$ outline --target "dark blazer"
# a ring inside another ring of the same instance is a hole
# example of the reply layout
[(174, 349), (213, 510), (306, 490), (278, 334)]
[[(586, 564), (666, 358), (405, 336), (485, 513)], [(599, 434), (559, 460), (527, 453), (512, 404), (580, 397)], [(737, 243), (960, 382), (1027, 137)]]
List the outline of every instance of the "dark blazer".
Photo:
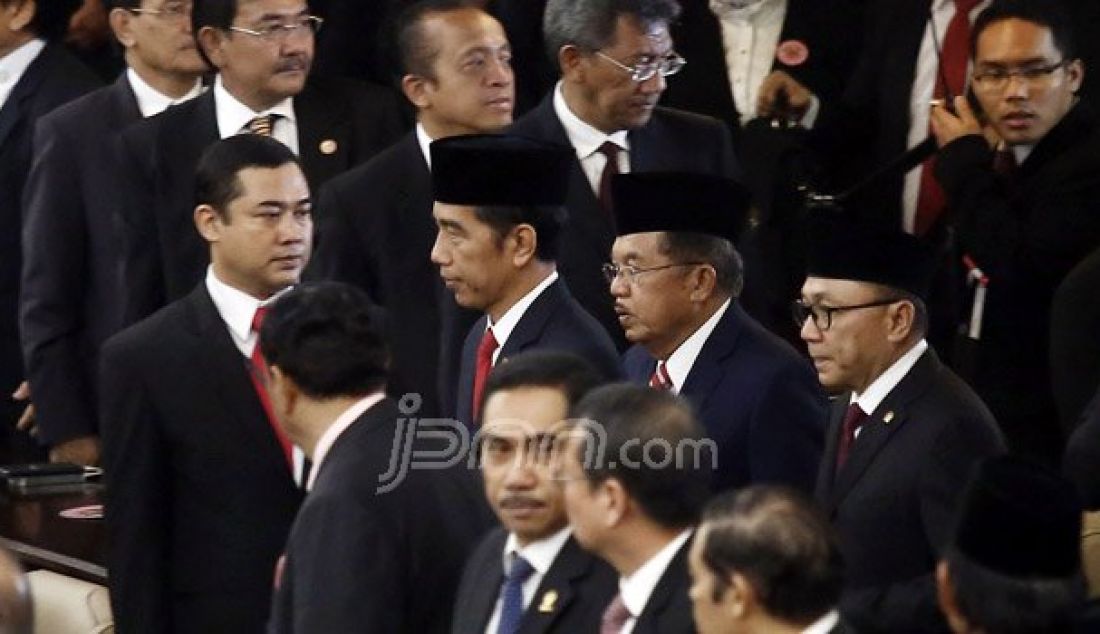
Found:
[[(600, 266), (608, 261), (615, 233), (611, 220), (599, 203), (578, 161), (573, 162), (566, 204), (569, 217), (560, 238), (558, 269), (580, 304), (598, 319), (622, 351), (628, 346), (614, 311), (612, 298)], [(732, 177), (739, 175), (740, 169), (734, 157), (728, 129), (716, 120), (700, 115), (658, 107), (646, 127), (629, 132), (631, 170), (636, 172), (651, 171), (690, 171)], [(553, 108), (553, 91), (536, 108), (515, 122), (509, 132), (562, 145), (570, 145), (567, 135)]]
[(838, 533), (845, 564), (846, 588), (840, 606), (846, 617), (860, 632), (919, 632), (946, 631), (946, 624), (937, 606), (933, 570), (951, 535), (958, 500), (978, 460), (1005, 452), (1003, 440), (988, 409), (967, 385), (939, 361), (935, 352), (929, 349), (867, 419), (851, 448), (847, 462), (839, 472), (835, 471), (841, 422), (850, 401), (850, 393), (841, 394), (833, 403), (816, 493)]
[(670, 562), (636, 621), (633, 630), (636, 634), (693, 634), (695, 630), (692, 603), (688, 593), (691, 585), (688, 564), (688, 554), (691, 543), (690, 538), (680, 549)]
[(123, 128), (143, 118), (125, 72), (115, 82), (62, 107), (38, 121), (35, 143), (36, 158), (27, 181), (23, 219), (23, 247), (24, 257), (20, 303), (21, 333), (27, 376), (33, 387), (39, 438), (51, 445), (76, 437), (96, 434), (98, 430), (95, 382), (98, 370), (98, 350), (103, 341), (120, 328), (122, 299), (116, 197), (121, 185), (118, 136)]
[(1050, 356), (1052, 388), (1061, 418), (1064, 437), (1069, 438), (1080, 421), (1084, 409), (1100, 384), (1100, 303), (1095, 300), (1100, 287), (1100, 248), (1097, 248), (1069, 272), (1059, 285), (1052, 300), (1050, 330)]
[[(465, 559), (489, 526), (489, 517), (472, 473), (462, 461), (452, 470), (408, 469), (399, 482), (389, 480), (394, 435), (404, 431), (404, 420), (394, 401), (387, 399), (373, 406), (335, 440), (290, 532), (281, 584), (275, 596), (269, 628), (270, 633), (371, 632), (448, 633), (453, 602)], [(397, 485), (393, 490), (378, 492), (392, 481)]]
[(249, 375), (249, 362), (235, 346), (206, 289), (202, 283), (189, 295), (108, 340), (102, 350), (101, 428), (107, 483), (108, 564), (113, 612), (118, 633), (262, 632), (270, 605), (273, 573), (301, 497)]
[[(588, 361), (609, 381), (621, 377), (617, 353), (611, 340), (597, 322), (574, 300), (565, 283), (560, 278), (542, 292), (528, 308), (504, 343), (498, 356), (497, 363), (505, 362), (508, 357), (531, 349), (552, 349), (575, 353)], [(474, 424), (472, 413), (473, 386), (476, 372), (476, 359), (478, 346), (487, 326), (487, 317), (483, 316), (470, 328), (463, 347), (455, 408), (458, 420), (470, 425)]]
[(460, 308), (442, 284), (437, 268), (429, 259), (437, 231), (432, 215), (432, 179), (414, 131), (407, 133), (401, 140), (366, 163), (332, 179), (322, 187), (317, 212), (319, 218), (315, 252), (309, 268), (310, 278), (339, 280), (360, 286), (390, 314), (387, 324), (392, 361), (388, 392), (396, 397), (411, 391), (422, 395), (420, 416), (452, 416), (462, 339), (481, 313)]
[(1090, 511), (1100, 510), (1100, 391), (1094, 391), (1094, 397), (1084, 409), (1080, 423), (1069, 438), (1062, 465), (1064, 474), (1076, 485), (1085, 510)]
[(99, 86), (100, 82), (95, 75), (59, 44), (47, 44), (40, 54), (33, 60), (14, 87), (0, 110), (0, 226), (5, 227), (0, 233), (0, 395), (0, 430), (8, 430), (22, 407), (12, 404), (8, 396), (25, 377), (18, 328), (18, 310), (21, 263), (21, 203), (26, 179), (32, 163), (32, 139), (36, 121), (57, 107)]
[[(523, 634), (598, 632), (603, 612), (618, 592), (618, 576), (614, 569), (597, 557), (583, 550), (571, 536), (565, 543), (536, 590), (517, 631)], [(502, 558), (508, 532), (499, 527), (484, 537), (467, 562), (458, 591), (451, 634), (483, 634), (498, 600), (504, 580)], [(542, 609), (544, 598), (552, 592), (557, 599), (547, 602), (550, 609)]]
[[(219, 139), (213, 89), (202, 96), (132, 126), (123, 134), (124, 158), (130, 178), (121, 210), (124, 241), (124, 280), (127, 296), (124, 319), (129, 323), (186, 294), (201, 279), (208, 261), (208, 249), (193, 225), (195, 167), (204, 149)], [(312, 192), (318, 192), (323, 182), (366, 160), (398, 139), (406, 127), (394, 94), (381, 87), (314, 77), (294, 100), (299, 135), (300, 159)]]
[[(812, 492), (820, 461), (826, 415), (826, 400), (810, 364), (787, 344), (765, 329), (733, 301), (704, 345), (679, 393), (693, 404), (709, 438), (714, 440), (718, 449), (714, 489), (720, 491), (760, 483), (777, 483)], [(656, 360), (640, 346), (634, 346), (624, 355), (623, 366), (630, 381), (646, 385), (656, 368)]]

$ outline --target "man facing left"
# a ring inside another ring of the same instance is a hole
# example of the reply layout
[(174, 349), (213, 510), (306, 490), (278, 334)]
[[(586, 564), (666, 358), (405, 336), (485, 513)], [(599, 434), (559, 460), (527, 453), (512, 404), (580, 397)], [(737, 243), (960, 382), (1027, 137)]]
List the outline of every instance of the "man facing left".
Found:
[(301, 498), (293, 477), (290, 444), (274, 422), (261, 371), (265, 363), (256, 350), (257, 328), (270, 302), (297, 281), (310, 253), (312, 229), (310, 191), (295, 155), (280, 142), (255, 135), (240, 135), (215, 143), (198, 162), (194, 223), (208, 247), (211, 261), (204, 280), (188, 295), (107, 341), (102, 351), (101, 412), (104, 458), (108, 479), (107, 516), (111, 600), (118, 633), (235, 632), (262, 632), (271, 600), (272, 574)]

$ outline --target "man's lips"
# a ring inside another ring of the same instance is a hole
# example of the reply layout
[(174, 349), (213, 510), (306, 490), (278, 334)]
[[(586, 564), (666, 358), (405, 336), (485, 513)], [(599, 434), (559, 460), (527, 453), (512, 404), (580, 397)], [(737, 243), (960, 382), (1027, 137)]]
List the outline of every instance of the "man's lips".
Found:
[(1001, 121), (1010, 129), (1017, 128), (1024, 128), (1030, 126), (1036, 118), (1034, 114), (1024, 111), (1014, 111), (1006, 114), (1001, 117)]
[(513, 516), (523, 517), (528, 516), (546, 507), (544, 502), (527, 497), (507, 497), (501, 500), (500, 505), (501, 509)]
[(486, 106), (494, 110), (511, 112), (513, 108), (513, 99), (508, 97), (498, 97), (500, 98), (491, 99), (485, 102)]

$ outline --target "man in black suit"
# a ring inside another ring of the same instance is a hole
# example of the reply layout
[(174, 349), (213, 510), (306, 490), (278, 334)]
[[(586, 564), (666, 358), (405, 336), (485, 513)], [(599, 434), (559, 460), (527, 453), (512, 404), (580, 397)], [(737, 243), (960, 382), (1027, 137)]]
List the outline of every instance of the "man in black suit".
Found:
[(432, 140), (462, 134), (498, 132), (512, 121), (513, 81), (510, 46), (499, 23), (464, 0), (423, 0), (402, 14), (397, 30), (404, 74), (401, 84), (406, 97), (417, 109), (417, 128), (373, 159), (324, 184), (319, 199), (318, 247), (309, 272), (310, 278), (342, 280), (365, 289), (391, 316), (386, 325), (392, 358), (388, 392), (395, 397), (411, 392), (421, 395), (421, 417), (453, 416), (454, 391), (462, 339), (479, 313), (459, 308), (444, 288), (428, 255), (436, 233), (432, 217), (431, 179), (428, 146)]
[(256, 135), (238, 135), (214, 144), (201, 157), (196, 175), (195, 226), (209, 246), (211, 264), (204, 279), (188, 295), (108, 340), (102, 349), (101, 426), (107, 482), (106, 518), (109, 541), (110, 590), (115, 624), (119, 633), (261, 632), (270, 607), (273, 572), (301, 498), (291, 446), (273, 416), (264, 381), (264, 361), (256, 346), (256, 330), (273, 298), (296, 282), (308, 258), (312, 232), (310, 192), (297, 158), (281, 143)]
[(839, 535), (847, 572), (840, 610), (858, 631), (880, 632), (942, 631), (947, 627), (937, 609), (932, 571), (951, 531), (960, 492), (977, 460), (1004, 451), (1004, 442), (989, 411), (973, 391), (939, 361), (924, 339), (928, 319), (924, 301), (934, 260), (930, 249), (909, 233), (877, 231), (840, 215), (821, 217), (811, 225), (807, 278), (794, 311), (823, 387), (837, 394), (830, 416), (816, 492)]
[(290, 438), (312, 461), (305, 500), (291, 529), (284, 559), (279, 568), (269, 630), (270, 634), (335, 632), (449, 632), (452, 601), (465, 558), (490, 524), (471, 474), (463, 461), (449, 471), (413, 468), (399, 473), (390, 486), (385, 479), (391, 472), (395, 439), (409, 438), (406, 425), (415, 423), (397, 403), (384, 396), (388, 356), (374, 309), (364, 291), (342, 283), (328, 282), (292, 290), (276, 302), (261, 329), (260, 346), (269, 365), (273, 409)]
[(200, 278), (206, 263), (204, 246), (191, 229), (188, 216), (193, 202), (193, 167), (204, 148), (218, 139), (245, 132), (271, 135), (299, 154), (310, 186), (316, 191), (323, 182), (364, 161), (396, 140), (406, 127), (395, 95), (383, 88), (336, 80), (308, 79), (313, 53), (314, 32), (320, 27), (319, 19), (309, 14), (305, 0), (199, 0), (193, 3), (192, 24), (201, 52), (217, 71), (213, 87), (203, 96), (129, 128), (123, 137), (127, 173), (131, 176), (123, 206), (124, 283), (128, 297), (124, 317), (129, 321), (145, 316), (163, 304), (185, 295)]
[(744, 227), (749, 207), (748, 191), (731, 181), (704, 174), (655, 173), (616, 175), (613, 186), (617, 234), (607, 271), (621, 326), (634, 346), (624, 355), (623, 364), (631, 382), (677, 393), (691, 402), (718, 451), (718, 467), (713, 483), (716, 492), (755, 483), (781, 483), (811, 493), (820, 461), (826, 406), (824, 397), (809, 364), (789, 344), (777, 338), (744, 311), (739, 300), (743, 279), (743, 264), (734, 244)]
[(551, 471), (555, 433), (573, 405), (602, 381), (598, 373), (578, 356), (554, 351), (533, 351), (520, 354), (493, 370), (487, 381), (478, 447), (485, 494), (502, 526), (488, 534), (469, 558), (457, 596), (452, 634), (572, 632), (598, 632), (602, 611), (616, 592), (616, 576), (611, 566), (583, 550), (572, 535), (563, 505), (562, 492)]
[(625, 626), (640, 634), (694, 633), (687, 557), (692, 530), (710, 493), (709, 480), (716, 456), (712, 441), (707, 440), (688, 403), (666, 392), (620, 383), (592, 390), (572, 411), (573, 426), (562, 432), (556, 466), (563, 487), (566, 511), (578, 542), (611, 564), (619, 574), (619, 593), (604, 610), (602, 632), (621, 632)]
[(485, 313), (470, 329), (463, 346), (455, 407), (456, 419), (472, 427), (476, 422), (484, 384), (491, 367), (524, 350), (542, 348), (572, 351), (590, 361), (608, 379), (619, 377), (618, 356), (611, 340), (599, 323), (576, 302), (557, 272), (556, 261), (560, 250), (565, 190), (572, 158), (567, 147), (506, 135), (478, 135), (445, 138), (431, 144), (432, 178), (435, 202), (433, 213), (438, 230), (430, 257), (458, 305)]
[(558, 62), (562, 79), (534, 110), (521, 117), (510, 130), (516, 134), (572, 147), (577, 156), (572, 163), (567, 198), (568, 220), (563, 232), (560, 271), (582, 305), (598, 319), (622, 351), (626, 346), (599, 268), (606, 260), (615, 234), (610, 215), (610, 177), (615, 173), (631, 171), (692, 171), (732, 177), (738, 173), (727, 127), (710, 118), (656, 106), (666, 86), (665, 78), (683, 68), (683, 59), (673, 51), (668, 27), (680, 12), (676, 0), (644, 0), (626, 5), (608, 0), (549, 0), (544, 17), (544, 35), (549, 54)]
[(812, 500), (784, 487), (754, 485), (736, 492), (729, 492), (711, 501), (705, 508), (689, 554), (689, 563), (693, 582), (690, 590), (697, 630), (702, 634), (798, 634), (804, 632), (834, 634), (849, 631), (840, 619), (837, 607), (843, 583), (843, 565), (837, 537), (828, 520)]
[(121, 290), (115, 196), (121, 187), (122, 171), (118, 157), (118, 136), (124, 127), (201, 93), (200, 76), (206, 69), (191, 37), (189, 8), (181, 3), (152, 0), (114, 0), (109, 23), (125, 53), (127, 70), (114, 82), (40, 119), (35, 138), (36, 158), (27, 181), (23, 225), (23, 266), (20, 302), (21, 334), (28, 381), (33, 385), (38, 439), (50, 447), (50, 460), (90, 465), (99, 461), (95, 390), (99, 345), (121, 327)]
[(1051, 0), (1001, 0), (982, 13), (974, 27), (974, 93), (987, 118), (989, 129), (1002, 140), (1002, 161), (995, 165), (995, 152), (983, 135), (983, 125), (963, 100), (956, 100), (957, 117), (940, 107), (932, 110), (933, 129), (942, 148), (936, 170), (954, 214), (959, 251), (970, 255), (988, 278), (988, 291), (972, 383), (1003, 427), (1011, 448), (1056, 466), (1064, 445), (1050, 381), (1049, 342), (1051, 306), (1056, 288), (1066, 275), (1100, 244), (1100, 165), (1095, 158), (1100, 152), (1100, 127), (1087, 105), (1076, 98), (1085, 70), (1074, 49), (1069, 15)]
[[(0, 234), (0, 440), (3, 445), (20, 444), (31, 454), (39, 453), (26, 439), (15, 436), (12, 427), (24, 406), (11, 400), (9, 395), (22, 401), (29, 398), (20, 346), (18, 322), (21, 262), (21, 203), (26, 179), (32, 163), (32, 138), (36, 121), (57, 107), (97, 87), (100, 83), (94, 74), (69, 53), (59, 41), (64, 35), (69, 19), (80, 3), (74, 0), (0, 0), (0, 99), (0, 224), (5, 228)], [(30, 419), (34, 410), (28, 410), (24, 418)]]

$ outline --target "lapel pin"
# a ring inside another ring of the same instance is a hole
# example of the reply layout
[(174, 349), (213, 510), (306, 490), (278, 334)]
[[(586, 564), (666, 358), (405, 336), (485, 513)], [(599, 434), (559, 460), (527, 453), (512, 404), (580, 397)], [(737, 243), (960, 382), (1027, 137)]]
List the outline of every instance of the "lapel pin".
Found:
[(329, 155), (333, 154), (338, 150), (338, 145), (336, 141), (332, 139), (324, 139), (319, 145), (319, 149), (322, 154)]
[(538, 610), (541, 613), (550, 613), (554, 611), (556, 606), (556, 602), (558, 598), (558, 593), (554, 590), (550, 589), (542, 597)]
[(886, 424), (890, 424), (893, 420), (896, 414), (891, 410), (886, 413), (883, 418), (883, 422)]

